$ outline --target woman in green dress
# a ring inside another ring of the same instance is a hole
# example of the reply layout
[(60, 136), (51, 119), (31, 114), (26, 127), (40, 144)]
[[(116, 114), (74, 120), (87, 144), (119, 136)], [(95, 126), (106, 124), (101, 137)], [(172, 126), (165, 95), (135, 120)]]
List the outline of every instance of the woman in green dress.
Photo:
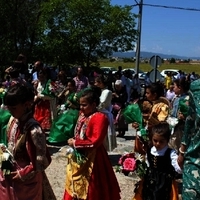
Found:
[(181, 145), (179, 149), (179, 154), (178, 161), (179, 165), (183, 167), (183, 183), (182, 196), (183, 200), (199, 200), (200, 198), (200, 143), (200, 79), (197, 80), (192, 82), (190, 86), (189, 97), (189, 109), (185, 124), (184, 133), (182, 139)]
[(61, 105), (61, 107), (58, 113), (58, 115), (53, 122), (50, 131), (48, 141), (51, 143), (58, 143), (67, 142), (68, 139), (73, 137), (75, 125), (77, 121), (79, 113), (79, 102), (80, 94), (75, 92), (76, 90), (75, 80), (70, 80), (67, 85), (66, 99), (66, 103), (63, 105)]

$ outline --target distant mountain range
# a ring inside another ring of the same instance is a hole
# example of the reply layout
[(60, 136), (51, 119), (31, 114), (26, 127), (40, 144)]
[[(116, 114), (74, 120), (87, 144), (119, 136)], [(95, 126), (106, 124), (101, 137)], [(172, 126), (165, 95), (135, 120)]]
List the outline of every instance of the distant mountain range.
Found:
[[(200, 57), (188, 57), (184, 56), (172, 55), (157, 53), (149, 52), (141, 51), (140, 53), (140, 57), (143, 58), (148, 58), (146, 59), (150, 58), (155, 55), (159, 56), (163, 59), (169, 59), (173, 58), (178, 59), (191, 59), (200, 60)], [(114, 52), (113, 55), (114, 57), (127, 58), (135, 57), (136, 55), (137, 54), (133, 51), (131, 52)]]

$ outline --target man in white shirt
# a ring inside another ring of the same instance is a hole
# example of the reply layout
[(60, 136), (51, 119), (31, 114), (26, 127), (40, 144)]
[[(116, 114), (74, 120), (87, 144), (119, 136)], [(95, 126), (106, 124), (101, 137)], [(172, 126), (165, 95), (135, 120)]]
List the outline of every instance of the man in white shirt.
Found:
[(175, 97), (175, 93), (173, 89), (174, 87), (175, 86), (171, 85), (170, 86), (166, 93), (166, 98), (171, 102), (174, 97)]

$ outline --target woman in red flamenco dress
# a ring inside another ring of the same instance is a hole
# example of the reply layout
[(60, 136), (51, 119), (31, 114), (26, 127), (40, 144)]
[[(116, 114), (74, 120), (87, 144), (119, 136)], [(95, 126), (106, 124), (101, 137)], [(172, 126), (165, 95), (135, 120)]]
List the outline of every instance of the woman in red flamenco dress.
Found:
[(80, 99), (80, 105), (81, 113), (77, 122), (75, 130), (75, 137), (68, 140), (68, 144), (72, 147), (68, 156), (67, 173), (64, 200), (95, 200), (120, 200), (120, 189), (109, 159), (108, 155), (103, 144), (105, 138), (107, 134), (108, 126), (109, 123), (107, 117), (103, 113), (97, 112), (96, 108), (99, 103), (100, 90), (98, 94), (98, 88), (94, 89), (88, 89), (84, 91)]

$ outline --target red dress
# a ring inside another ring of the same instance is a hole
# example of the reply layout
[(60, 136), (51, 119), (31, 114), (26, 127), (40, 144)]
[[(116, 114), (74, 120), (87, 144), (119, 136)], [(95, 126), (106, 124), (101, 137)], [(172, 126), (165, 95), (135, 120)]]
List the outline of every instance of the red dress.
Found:
[(51, 126), (51, 116), (50, 105), (50, 101), (48, 100), (42, 100), (36, 104), (35, 107), (34, 117), (40, 124), (43, 130), (49, 130)]
[[(92, 152), (94, 149), (96, 153), (94, 159), (91, 175), (89, 179), (89, 183), (87, 195), (87, 200), (120, 200), (120, 189), (115, 175), (108, 156), (103, 144), (105, 138), (107, 134), (108, 126), (108, 118), (102, 113), (98, 112), (89, 117), (90, 119), (82, 117), (83, 115), (80, 116), (76, 126), (75, 145), (76, 149), (87, 152)], [(64, 200), (72, 200), (72, 197), (65, 188)], [(70, 180), (67, 179), (66, 182)]]

